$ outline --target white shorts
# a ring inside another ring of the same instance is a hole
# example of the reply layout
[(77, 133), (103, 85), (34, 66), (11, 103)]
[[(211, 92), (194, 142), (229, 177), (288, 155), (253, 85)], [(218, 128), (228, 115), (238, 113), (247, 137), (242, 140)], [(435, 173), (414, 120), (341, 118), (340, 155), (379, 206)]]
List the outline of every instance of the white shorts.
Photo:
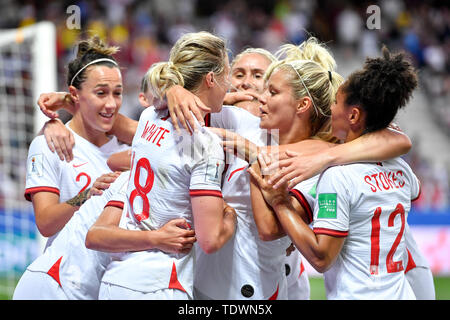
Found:
[(68, 299), (63, 290), (56, 280), (46, 273), (42, 272), (32, 271), (26, 270), (20, 279), (15, 289), (13, 296), (13, 300), (68, 300)]
[(99, 294), (99, 300), (189, 300), (191, 299), (188, 294), (180, 290), (176, 289), (165, 289), (157, 290), (153, 292), (144, 292), (138, 291), (123, 287), (114, 285), (109, 283), (101, 282)]

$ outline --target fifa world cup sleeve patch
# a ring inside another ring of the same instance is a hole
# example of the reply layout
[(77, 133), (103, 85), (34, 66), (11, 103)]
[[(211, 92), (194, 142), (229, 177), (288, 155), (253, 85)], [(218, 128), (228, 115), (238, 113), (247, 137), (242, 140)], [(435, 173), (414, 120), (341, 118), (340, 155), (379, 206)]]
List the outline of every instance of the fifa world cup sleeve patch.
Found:
[(42, 176), (43, 174), (43, 154), (33, 154), (35, 155), (31, 155), (28, 159), (28, 173), (27, 171), (28, 176)]
[(224, 162), (222, 159), (214, 158), (209, 158), (207, 162), (207, 166), (206, 170), (205, 181), (220, 185), (221, 183), (222, 174), (225, 166)]
[(308, 194), (312, 196), (311, 197), (315, 198), (316, 196), (316, 189), (317, 183), (315, 183), (309, 191)]
[(319, 218), (332, 219), (336, 219), (337, 217), (337, 194), (335, 193), (323, 193), (318, 195), (318, 203), (319, 209), (317, 217)]

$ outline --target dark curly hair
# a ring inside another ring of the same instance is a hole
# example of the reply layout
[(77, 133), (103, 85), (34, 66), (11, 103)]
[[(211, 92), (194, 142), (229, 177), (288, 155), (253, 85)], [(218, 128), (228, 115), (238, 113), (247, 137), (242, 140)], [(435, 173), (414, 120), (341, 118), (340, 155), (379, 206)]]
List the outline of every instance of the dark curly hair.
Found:
[[(113, 55), (119, 51), (119, 48), (114, 46), (110, 47), (105, 44), (98, 36), (94, 36), (86, 40), (83, 40), (78, 43), (78, 47), (77, 54), (76, 58), (69, 62), (67, 69), (67, 85), (69, 86), (75, 74), (84, 66), (92, 61), (102, 58), (107, 58), (116, 61), (113, 56)], [(78, 89), (80, 89), (82, 83), (86, 80), (85, 69), (74, 79), (72, 85)], [(112, 63), (107, 61), (103, 61), (98, 63), (98, 65), (105, 65), (111, 67), (117, 67)]]
[(418, 78), (415, 70), (411, 63), (406, 57), (404, 53), (391, 54), (387, 48), (383, 45), (382, 52), (382, 57), (366, 59), (363, 69), (352, 73), (341, 87), (342, 92), (346, 95), (345, 105), (359, 105), (367, 113), (365, 133), (371, 132), (385, 128), (391, 123), (400, 108), (404, 107), (409, 100), (414, 90), (418, 85)]

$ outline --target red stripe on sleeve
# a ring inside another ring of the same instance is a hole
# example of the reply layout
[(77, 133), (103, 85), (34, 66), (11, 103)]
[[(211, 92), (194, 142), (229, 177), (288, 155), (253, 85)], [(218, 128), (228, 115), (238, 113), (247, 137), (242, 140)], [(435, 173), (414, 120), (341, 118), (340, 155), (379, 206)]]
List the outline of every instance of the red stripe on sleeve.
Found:
[(206, 114), (204, 119), (205, 125), (206, 127), (210, 127), (211, 125), (211, 116), (209, 112), (208, 114)]
[(105, 206), (105, 208), (109, 206), (116, 207), (120, 209), (123, 209), (124, 207), (124, 203), (120, 201), (109, 201)]
[(312, 222), (313, 220), (313, 214), (310, 206), (308, 202), (305, 198), (301, 192), (296, 189), (291, 189), (290, 194), (294, 196), (299, 202), (306, 212), (308, 217), (308, 224)]
[(323, 234), (332, 236), (337, 237), (344, 237), (348, 236), (348, 231), (341, 231), (324, 228), (314, 228), (314, 233), (317, 234)]
[(189, 193), (191, 197), (202, 196), (213, 196), (222, 198), (223, 197), (221, 192), (220, 191), (212, 190), (190, 190)]
[(60, 194), (59, 189), (54, 187), (48, 187), (41, 186), (37, 187), (27, 188), (25, 191), (24, 196), (26, 200), (31, 201), (31, 195), (40, 192), (50, 192), (55, 193), (59, 196)]

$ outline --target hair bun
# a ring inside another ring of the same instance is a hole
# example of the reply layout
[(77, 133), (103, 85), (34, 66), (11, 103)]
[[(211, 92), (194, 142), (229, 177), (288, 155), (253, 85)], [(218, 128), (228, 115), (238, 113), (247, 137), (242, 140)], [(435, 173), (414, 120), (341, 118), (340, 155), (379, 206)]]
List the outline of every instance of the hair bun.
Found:
[(78, 44), (77, 58), (79, 58), (83, 56), (88, 53), (96, 53), (98, 54), (110, 56), (115, 54), (119, 51), (119, 47), (115, 46), (108, 46), (101, 40), (99, 36), (94, 36), (90, 38), (89, 39), (80, 41)]
[(160, 99), (162, 99), (164, 96), (166, 88), (167, 88), (173, 85), (179, 85), (184, 86), (184, 82), (183, 77), (178, 70), (171, 60), (166, 62), (159, 62), (152, 65), (148, 72), (148, 81), (149, 87), (152, 92), (152, 94)]

